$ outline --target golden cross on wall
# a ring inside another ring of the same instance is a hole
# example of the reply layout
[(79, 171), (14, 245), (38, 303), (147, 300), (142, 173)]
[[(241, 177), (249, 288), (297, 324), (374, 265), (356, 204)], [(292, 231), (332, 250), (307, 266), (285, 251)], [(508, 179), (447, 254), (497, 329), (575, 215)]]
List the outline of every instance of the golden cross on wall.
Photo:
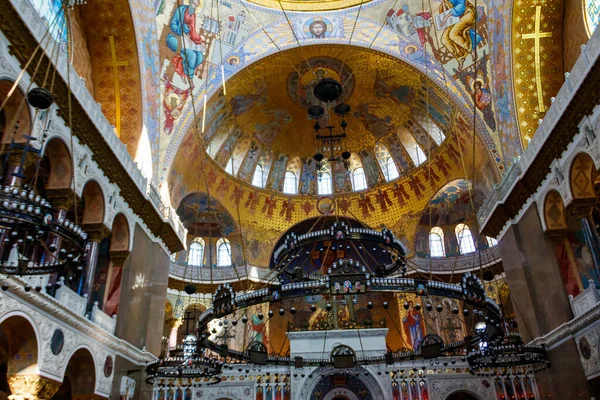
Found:
[(534, 50), (535, 64), (536, 80), (538, 103), (539, 108), (539, 112), (545, 112), (545, 107), (543, 102), (541, 78), (540, 44), (540, 39), (552, 37), (552, 32), (540, 32), (541, 18), (541, 6), (537, 4), (536, 8), (535, 23), (535, 28), (534, 33), (522, 34), (522, 39), (534, 39)]
[(112, 67), (115, 91), (116, 129), (116, 133), (118, 137), (120, 137), (121, 125), (120, 89), (119, 82), (118, 71), (118, 67), (124, 66), (128, 66), (128, 61), (118, 61), (116, 55), (116, 50), (114, 42), (114, 36), (110, 35), (109, 38), (109, 42), (111, 54), (111, 62), (103, 62), (103, 66), (104, 65)]

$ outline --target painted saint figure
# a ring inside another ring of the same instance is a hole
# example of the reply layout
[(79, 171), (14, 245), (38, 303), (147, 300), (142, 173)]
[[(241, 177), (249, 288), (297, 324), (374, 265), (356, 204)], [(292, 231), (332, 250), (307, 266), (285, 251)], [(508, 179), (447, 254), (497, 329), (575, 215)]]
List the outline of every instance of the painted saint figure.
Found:
[(177, 54), (173, 56), (172, 61), (176, 72), (182, 77), (188, 77), (192, 84), (194, 74), (197, 67), (201, 65), (204, 60), (205, 46), (205, 39), (201, 36), (197, 30), (196, 21), (196, 10), (199, 6), (200, 0), (190, 0), (190, 4), (178, 6), (175, 10), (169, 25), (171, 30), (167, 36), (166, 40), (166, 44), (169, 49)]
[(408, 301), (409, 306), (407, 314), (405, 318), (403, 318), (402, 322), (404, 329), (404, 331), (411, 345), (413, 350), (418, 350), (419, 347), (424, 336), (424, 327), (422, 323), (422, 316), (420, 312), (414, 308), (414, 304), (412, 301)]

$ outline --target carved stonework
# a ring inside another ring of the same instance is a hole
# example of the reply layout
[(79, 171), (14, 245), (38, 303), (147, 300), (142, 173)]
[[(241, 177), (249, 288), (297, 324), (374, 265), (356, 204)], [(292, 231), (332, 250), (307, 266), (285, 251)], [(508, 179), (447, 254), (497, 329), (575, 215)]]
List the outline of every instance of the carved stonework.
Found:
[(21, 375), (19, 374), (8, 377), (8, 384), (12, 393), (9, 397), (9, 400), (41, 400), (50, 399), (58, 390), (61, 384), (60, 383), (38, 375)]
[(565, 213), (565, 209), (562, 197), (557, 191), (553, 190), (548, 193), (544, 202), (544, 219), (547, 229), (547, 234), (552, 235), (560, 235), (567, 231), (568, 227), (566, 222)]

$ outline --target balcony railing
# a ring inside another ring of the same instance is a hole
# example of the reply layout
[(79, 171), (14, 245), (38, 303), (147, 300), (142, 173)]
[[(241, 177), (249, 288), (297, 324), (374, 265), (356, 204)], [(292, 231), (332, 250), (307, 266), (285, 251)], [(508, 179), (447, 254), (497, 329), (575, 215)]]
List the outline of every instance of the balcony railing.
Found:
[(442, 257), (438, 258), (422, 257), (414, 257), (408, 260), (407, 274), (419, 272), (432, 272), (438, 274), (460, 273), (480, 268), (484, 268), (501, 262), (500, 252), (498, 246), (493, 247), (473, 253), (452, 257)]
[(171, 261), (170, 268), (170, 277), (187, 282), (200, 283), (222, 283), (248, 279), (253, 281), (270, 280), (274, 275), (271, 270), (261, 267), (248, 265), (226, 266), (195, 266), (176, 261)]

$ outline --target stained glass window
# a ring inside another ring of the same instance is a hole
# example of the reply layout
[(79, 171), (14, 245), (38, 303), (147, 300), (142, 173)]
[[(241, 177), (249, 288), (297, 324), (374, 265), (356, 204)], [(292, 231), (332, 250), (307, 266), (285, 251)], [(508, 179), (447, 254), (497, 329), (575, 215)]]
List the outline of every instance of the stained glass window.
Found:
[(586, 24), (589, 36), (593, 34), (595, 30), (600, 23), (600, 0), (584, 0), (585, 8), (585, 14)]

